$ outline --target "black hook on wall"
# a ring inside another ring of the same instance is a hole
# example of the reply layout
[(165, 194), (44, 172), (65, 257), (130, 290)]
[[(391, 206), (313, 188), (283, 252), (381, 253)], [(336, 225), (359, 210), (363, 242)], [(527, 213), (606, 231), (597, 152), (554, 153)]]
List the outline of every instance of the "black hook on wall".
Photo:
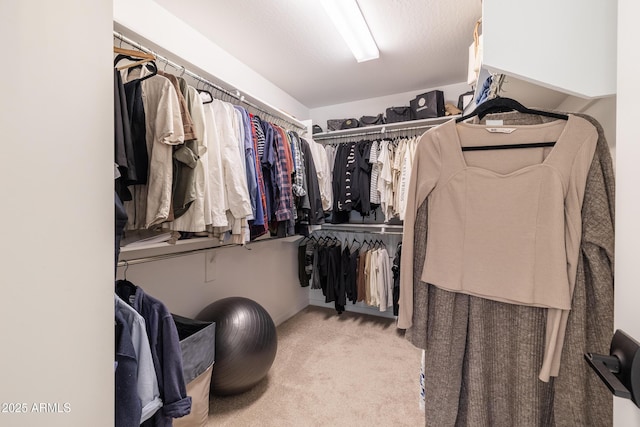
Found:
[(584, 354), (585, 359), (604, 383), (615, 396), (630, 399), (640, 408), (640, 343), (621, 330), (616, 330), (610, 346), (610, 355), (604, 355), (589, 353)]

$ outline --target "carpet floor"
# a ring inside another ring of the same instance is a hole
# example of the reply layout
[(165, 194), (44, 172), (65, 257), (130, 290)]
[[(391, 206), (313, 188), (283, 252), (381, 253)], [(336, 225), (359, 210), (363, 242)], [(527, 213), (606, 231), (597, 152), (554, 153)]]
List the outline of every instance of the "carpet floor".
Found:
[(329, 426), (404, 426), (415, 427), (424, 425), (424, 413), (419, 408), (419, 373), (421, 352), (406, 341), (396, 328), (393, 319), (348, 312), (339, 315), (333, 310), (313, 306), (309, 306), (278, 327), (278, 349), (276, 357), (267, 377), (252, 389), (239, 395), (227, 397), (211, 396), (209, 426), (261, 426), (296, 427)]

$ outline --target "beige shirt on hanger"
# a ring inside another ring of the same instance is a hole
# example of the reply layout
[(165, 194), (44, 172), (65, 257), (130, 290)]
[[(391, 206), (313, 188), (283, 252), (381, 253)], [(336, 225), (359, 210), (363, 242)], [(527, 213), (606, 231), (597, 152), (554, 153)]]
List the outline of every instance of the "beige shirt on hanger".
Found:
[[(172, 83), (166, 78), (155, 74), (141, 82), (143, 103), (145, 112), (146, 136), (147, 151), (149, 156), (149, 170), (148, 181), (146, 185), (138, 185), (134, 187), (134, 201), (124, 203), (129, 217), (127, 229), (136, 229), (149, 228), (167, 220), (171, 204), (173, 175), (172, 166), (173, 145), (178, 145), (184, 143), (184, 133), (178, 97)], [(151, 74), (144, 65), (141, 69), (127, 70), (122, 70), (123, 83)]]
[[(483, 125), (457, 124), (452, 120), (425, 133), (417, 147), (410, 184), (404, 228), (400, 283), (401, 295), (398, 328), (411, 327), (413, 284), (413, 228), (417, 209), (427, 198), (429, 205), (427, 247), (421, 281), (449, 291), (463, 293), (507, 303), (548, 308), (545, 353), (540, 379), (547, 382), (551, 376), (557, 376), (565, 329), (575, 281), (581, 234), (581, 210), (586, 179), (598, 137), (596, 129), (588, 121), (571, 115), (567, 121), (561, 120), (538, 125), (504, 127), (495, 132)], [(476, 151), (462, 151), (462, 146), (530, 143), (555, 141), (555, 147)]]

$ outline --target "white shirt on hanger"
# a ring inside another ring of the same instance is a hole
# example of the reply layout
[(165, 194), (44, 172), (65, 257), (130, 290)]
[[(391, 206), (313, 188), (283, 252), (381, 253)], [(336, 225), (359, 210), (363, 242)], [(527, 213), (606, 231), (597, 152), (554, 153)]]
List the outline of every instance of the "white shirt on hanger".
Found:
[(205, 110), (201, 99), (196, 89), (190, 86), (188, 88), (189, 95), (187, 99), (189, 103), (189, 109), (192, 119), (194, 132), (197, 140), (198, 154), (200, 158), (197, 162), (194, 172), (195, 193), (196, 197), (187, 211), (181, 216), (173, 221), (170, 225), (170, 229), (178, 231), (191, 232), (201, 232), (206, 231), (207, 219), (210, 223), (211, 214), (206, 196), (208, 188), (206, 177), (209, 175), (208, 168), (207, 145), (205, 123)]
[(212, 103), (204, 104), (205, 122), (205, 136), (207, 143), (207, 151), (206, 155), (208, 164), (208, 170), (207, 181), (205, 187), (205, 219), (206, 225), (216, 227), (222, 227), (227, 226), (225, 190), (221, 150), (218, 136), (216, 115)]
[(332, 210), (333, 200), (332, 177), (332, 172), (327, 152), (322, 145), (311, 138), (307, 140), (312, 156), (317, 175), (323, 210), (328, 211)]
[[(209, 141), (210, 145), (217, 144), (220, 150), (221, 168), (223, 174), (224, 192), (224, 204), (227, 217), (227, 223), (231, 227), (232, 235), (241, 236), (245, 234), (242, 229), (246, 226), (246, 218), (252, 215), (251, 202), (247, 186), (244, 159), (240, 157), (238, 137), (234, 130), (235, 110), (231, 104), (215, 99), (211, 104), (217, 126), (214, 141)], [(235, 243), (242, 243), (241, 240)], [(223, 232), (228, 230), (218, 230)]]

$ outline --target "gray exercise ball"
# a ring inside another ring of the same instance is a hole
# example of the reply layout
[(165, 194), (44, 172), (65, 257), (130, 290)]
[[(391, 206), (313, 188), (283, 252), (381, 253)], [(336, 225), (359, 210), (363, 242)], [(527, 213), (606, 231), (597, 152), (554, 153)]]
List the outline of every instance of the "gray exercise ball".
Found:
[(230, 297), (216, 301), (205, 308), (197, 315), (195, 319), (215, 322), (215, 361), (211, 381), (211, 393), (217, 395), (233, 395), (249, 390), (264, 378), (268, 372), (275, 358), (277, 350), (277, 336), (275, 324), (266, 310), (256, 302), (250, 299), (241, 297)]

